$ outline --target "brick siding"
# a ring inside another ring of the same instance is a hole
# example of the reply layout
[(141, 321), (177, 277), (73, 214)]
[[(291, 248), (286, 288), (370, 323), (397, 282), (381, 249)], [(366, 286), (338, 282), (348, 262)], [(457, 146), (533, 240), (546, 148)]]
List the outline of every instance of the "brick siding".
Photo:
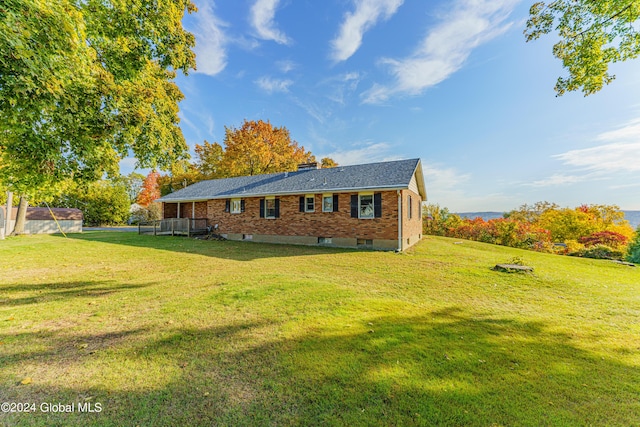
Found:
[(397, 239), (397, 197), (395, 192), (382, 192), (382, 218), (362, 219), (351, 218), (350, 211), (350, 196), (358, 193), (347, 193), (339, 194), (338, 204), (339, 212), (322, 212), (322, 194), (315, 194), (315, 212), (299, 212), (299, 199), (300, 195), (279, 197), (280, 201), (280, 217), (274, 219), (260, 218), (260, 198), (245, 198), (245, 212), (238, 214), (225, 212), (226, 199), (212, 200), (207, 202), (207, 217), (211, 225), (218, 224), (220, 233), (239, 234), (254, 234), (296, 236), (340, 237), (376, 239)]
[[(338, 193), (338, 212), (322, 212), (322, 194), (315, 194), (315, 212), (300, 212), (299, 198), (304, 195), (279, 196), (280, 204), (280, 217), (274, 219), (260, 218), (260, 198), (244, 198), (245, 209), (243, 213), (233, 214), (225, 211), (227, 199), (218, 199), (195, 203), (196, 218), (207, 218), (209, 225), (218, 224), (220, 234), (240, 234), (286, 236), (298, 236), (398, 240), (398, 196), (396, 191), (382, 191), (382, 214), (381, 218), (361, 219), (351, 217), (351, 196), (359, 193)], [(420, 213), (422, 200), (419, 195), (410, 190), (401, 190), (403, 209), (402, 215), (403, 237), (407, 238), (420, 235), (422, 231)], [(177, 203), (164, 203), (164, 218), (176, 217), (177, 212)], [(192, 202), (180, 203), (180, 217), (191, 217)], [(408, 219), (407, 198), (410, 194), (412, 198), (412, 218)]]

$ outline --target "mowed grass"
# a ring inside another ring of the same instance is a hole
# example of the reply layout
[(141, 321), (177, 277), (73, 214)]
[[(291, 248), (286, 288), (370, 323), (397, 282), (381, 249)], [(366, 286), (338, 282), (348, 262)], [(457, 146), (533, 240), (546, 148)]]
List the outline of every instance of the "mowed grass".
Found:
[[(114, 232), (92, 232), (79, 235), (12, 238), (0, 243), (0, 402), (36, 403), (36, 413), (0, 413), (0, 425), (125, 426), (175, 426), (346, 425), (351, 426), (510, 425), (640, 425), (640, 270), (609, 262), (548, 255), (466, 241), (429, 237), (405, 254), (146, 236)], [(532, 275), (494, 272), (489, 268), (518, 256), (535, 269)], [(42, 412), (40, 404), (76, 404), (73, 413)], [(78, 403), (88, 403), (101, 405), (100, 413), (78, 413)]]

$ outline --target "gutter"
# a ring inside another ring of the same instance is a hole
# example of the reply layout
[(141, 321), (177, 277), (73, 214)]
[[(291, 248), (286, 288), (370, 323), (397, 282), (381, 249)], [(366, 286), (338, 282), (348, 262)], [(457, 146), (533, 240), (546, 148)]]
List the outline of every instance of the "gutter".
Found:
[(402, 253), (402, 199), (402, 195), (400, 190), (397, 190), (398, 200), (398, 246), (397, 250)]

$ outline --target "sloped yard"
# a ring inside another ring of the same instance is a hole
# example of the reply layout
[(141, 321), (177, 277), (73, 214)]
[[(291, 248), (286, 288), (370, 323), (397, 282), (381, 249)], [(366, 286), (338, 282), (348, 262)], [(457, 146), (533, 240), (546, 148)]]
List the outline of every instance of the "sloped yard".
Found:
[[(0, 425), (144, 426), (209, 425), (639, 425), (640, 416), (640, 269), (599, 261), (556, 256), (430, 236), (406, 254), (196, 240), (112, 232), (92, 232), (65, 238), (52, 236), (13, 238), (0, 243), (0, 402), (15, 402), (0, 413)], [(516, 256), (524, 259), (534, 273), (503, 273), (490, 270), (497, 263), (509, 263)]]

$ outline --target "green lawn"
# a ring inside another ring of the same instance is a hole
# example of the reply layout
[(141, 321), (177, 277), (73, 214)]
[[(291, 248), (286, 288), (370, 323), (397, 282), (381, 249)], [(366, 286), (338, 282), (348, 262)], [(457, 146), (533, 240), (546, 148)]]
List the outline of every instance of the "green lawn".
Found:
[[(115, 232), (91, 232), (80, 235), (12, 238), (0, 242), (0, 402), (35, 403), (36, 413), (0, 413), (0, 425), (142, 426), (211, 425), (245, 426), (276, 425), (418, 426), (423, 425), (534, 425), (640, 425), (640, 270), (605, 261), (570, 258), (443, 238), (428, 237), (406, 254), (157, 237)], [(492, 271), (491, 266), (509, 261), (518, 256), (535, 269), (533, 274), (511, 274)], [(73, 413), (44, 412), (52, 404), (75, 404)], [(100, 413), (78, 413), (79, 403), (86, 410), (89, 404)]]

